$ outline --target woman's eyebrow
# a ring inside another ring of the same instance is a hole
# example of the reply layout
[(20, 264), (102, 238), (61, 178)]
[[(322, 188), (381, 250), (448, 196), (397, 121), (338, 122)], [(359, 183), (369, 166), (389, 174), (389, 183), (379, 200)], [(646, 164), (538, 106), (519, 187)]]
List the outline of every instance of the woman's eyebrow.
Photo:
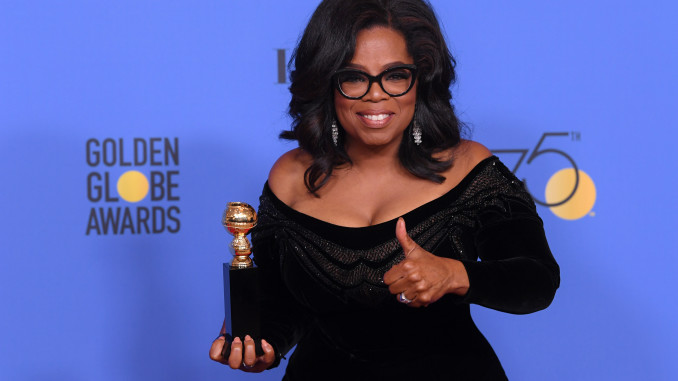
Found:
[[(401, 61), (394, 61), (396, 62), (391, 62), (386, 64), (381, 67), (381, 71), (386, 70), (393, 67), (404, 65), (408, 65), (408, 64)], [(345, 67), (345, 68), (361, 70), (367, 72), (367, 70), (365, 66), (355, 63), (348, 63)]]

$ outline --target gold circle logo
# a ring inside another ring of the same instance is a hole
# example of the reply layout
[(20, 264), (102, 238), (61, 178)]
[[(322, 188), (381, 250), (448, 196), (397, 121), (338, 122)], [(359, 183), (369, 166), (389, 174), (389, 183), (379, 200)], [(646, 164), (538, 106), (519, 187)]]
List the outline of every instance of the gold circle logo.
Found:
[[(590, 213), (596, 201), (596, 189), (593, 181), (590, 176), (583, 171), (579, 169), (579, 182), (577, 188), (571, 198), (563, 204), (551, 207), (550, 208), (553, 213), (559, 217), (568, 220), (574, 220), (582, 218)], [(555, 173), (549, 180), (546, 186), (545, 192), (546, 202), (551, 204), (560, 202), (569, 196), (572, 192), (576, 181), (575, 170), (572, 168), (566, 168)]]
[(145, 175), (138, 171), (131, 170), (122, 174), (118, 180), (117, 185), (117, 191), (121, 198), (129, 202), (135, 203), (145, 198), (149, 190), (149, 183)]

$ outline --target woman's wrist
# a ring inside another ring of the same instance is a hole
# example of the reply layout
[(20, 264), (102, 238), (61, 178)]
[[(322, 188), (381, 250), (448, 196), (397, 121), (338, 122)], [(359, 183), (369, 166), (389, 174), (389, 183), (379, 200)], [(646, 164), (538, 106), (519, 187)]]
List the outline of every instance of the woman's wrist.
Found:
[(454, 259), (450, 259), (446, 258), (449, 271), (450, 275), (448, 277), (448, 293), (455, 294), (461, 296), (465, 296), (469, 290), (470, 284), (468, 276), (465, 267), (462, 262)]

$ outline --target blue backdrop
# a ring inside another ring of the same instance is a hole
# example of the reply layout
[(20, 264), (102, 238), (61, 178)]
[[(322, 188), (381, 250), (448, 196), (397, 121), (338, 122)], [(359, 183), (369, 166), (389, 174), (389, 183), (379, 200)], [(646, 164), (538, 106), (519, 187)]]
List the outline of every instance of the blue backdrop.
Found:
[[(230, 238), (219, 224), (226, 201), (240, 200), (255, 204), (272, 162), (294, 145), (277, 140), (277, 134), (290, 123), (285, 113), (289, 95), (280, 70), (318, 1), (65, 1), (1, 0), (0, 5), (0, 245), (0, 323), (4, 331), (0, 343), (0, 380), (143, 380), (280, 379), (282, 368), (256, 376), (234, 372), (209, 360), (207, 353), (223, 319), (221, 263), (230, 259), (227, 247)], [(496, 350), (511, 380), (670, 380), (677, 376), (676, 278), (676, 165), (672, 153), (677, 136), (672, 111), (678, 98), (676, 5), (672, 2), (594, 1), (544, 2), (520, 0), (468, 2), (433, 0), (459, 65), (454, 102), (472, 137), (494, 150), (528, 185), (535, 199), (552, 204), (573, 196), (560, 207), (539, 206), (554, 254), (562, 267), (562, 286), (549, 310), (518, 317), (474, 306), (473, 316)], [(580, 171), (576, 190), (574, 167)]]

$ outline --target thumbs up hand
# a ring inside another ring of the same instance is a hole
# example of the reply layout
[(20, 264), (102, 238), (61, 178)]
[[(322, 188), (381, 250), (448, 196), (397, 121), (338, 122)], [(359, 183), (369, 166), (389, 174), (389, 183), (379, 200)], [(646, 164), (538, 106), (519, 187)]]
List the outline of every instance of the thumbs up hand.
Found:
[(463, 265), (460, 261), (436, 256), (425, 250), (412, 240), (407, 233), (404, 219), (400, 218), (396, 225), (396, 236), (405, 254), (405, 259), (391, 268), (384, 276), (384, 281), (389, 287), (390, 293), (397, 295), (398, 301), (413, 307), (427, 306), (441, 298), (445, 294), (450, 293), (465, 295), (469, 287), (469, 278)]

